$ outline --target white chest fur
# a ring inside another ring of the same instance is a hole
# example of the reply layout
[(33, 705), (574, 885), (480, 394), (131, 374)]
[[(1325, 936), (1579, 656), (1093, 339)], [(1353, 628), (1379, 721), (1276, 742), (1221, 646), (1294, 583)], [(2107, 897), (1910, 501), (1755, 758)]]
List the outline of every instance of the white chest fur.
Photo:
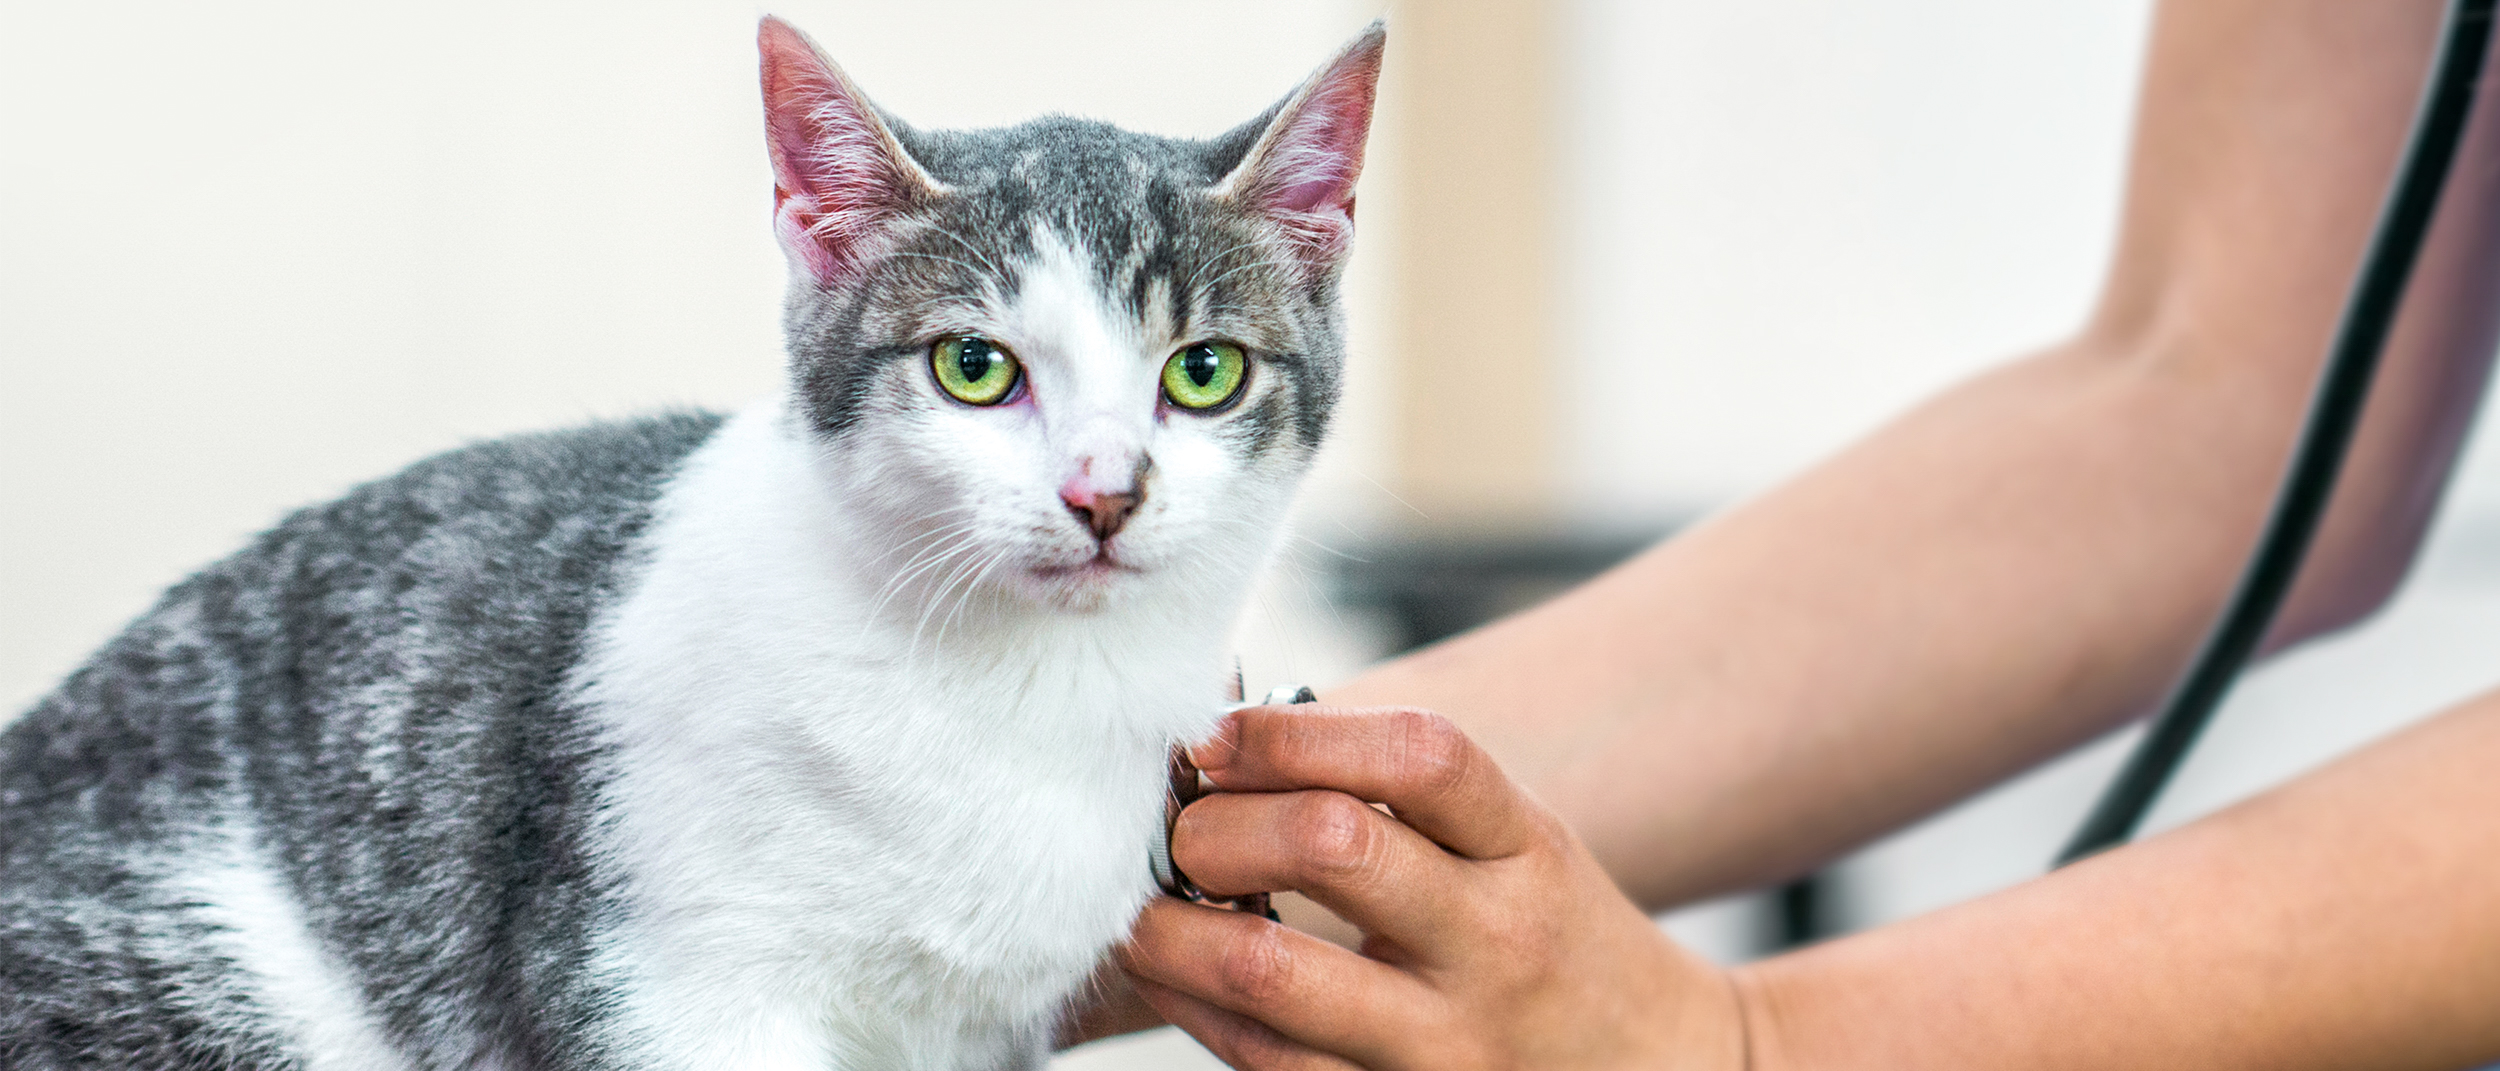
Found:
[(1205, 735), (1216, 718), (1224, 632), (1237, 601), (1141, 597), (1093, 614), (931, 616), (880, 609), (880, 579), (862, 567), (855, 529), (815, 468), (825, 462), (769, 407), (742, 414), (697, 453), (664, 496), (627, 597), (596, 625), (594, 649), (577, 682), (612, 750), (600, 855), (621, 909), (599, 943), (600, 968), (622, 995), (616, 1049), (627, 1063), (669, 1068), (1002, 1068), (1036, 1061), (1058, 1012), (1128, 926), (1151, 889), (1142, 850), (1160, 823), (1168, 744)]

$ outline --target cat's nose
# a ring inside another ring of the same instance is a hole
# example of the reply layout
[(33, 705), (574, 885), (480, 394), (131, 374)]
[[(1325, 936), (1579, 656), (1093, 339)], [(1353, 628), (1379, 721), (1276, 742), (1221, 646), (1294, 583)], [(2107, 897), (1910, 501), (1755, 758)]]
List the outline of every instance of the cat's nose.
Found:
[(1060, 487), (1059, 496), (1070, 513), (1100, 542), (1110, 540), (1131, 519), (1146, 496), (1148, 478), (1153, 469), (1152, 459), (1141, 454), (1125, 455), (1117, 451), (1088, 451), (1078, 463), (1075, 474)]
[(1139, 488), (1107, 493), (1071, 486), (1062, 490), (1061, 497), (1070, 512), (1087, 527), (1098, 541), (1106, 541), (1119, 532), (1135, 511), (1143, 496)]

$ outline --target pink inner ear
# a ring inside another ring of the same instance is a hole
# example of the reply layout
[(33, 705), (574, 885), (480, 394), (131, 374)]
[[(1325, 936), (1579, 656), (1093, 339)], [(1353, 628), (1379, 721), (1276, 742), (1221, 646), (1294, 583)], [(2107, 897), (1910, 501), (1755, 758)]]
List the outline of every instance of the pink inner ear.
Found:
[(911, 181), (883, 126), (871, 109), (794, 27), (768, 16), (758, 30), (768, 148), (775, 175), (776, 232), (787, 255), (818, 283), (828, 285), (846, 279), (873, 251), (868, 247), (907, 200)]
[(1300, 213), (1345, 209), (1352, 196), (1368, 124), (1369, 99), (1347, 101), (1325, 98), (1311, 101), (1280, 138), (1266, 164), (1266, 193), (1262, 200), (1273, 210)]
[(1372, 112), (1381, 56), (1378, 36), (1370, 35), (1330, 66), (1292, 107), (1254, 165), (1253, 197), (1305, 250), (1315, 265), (1332, 264), (1342, 255), (1351, 236), (1351, 214)]

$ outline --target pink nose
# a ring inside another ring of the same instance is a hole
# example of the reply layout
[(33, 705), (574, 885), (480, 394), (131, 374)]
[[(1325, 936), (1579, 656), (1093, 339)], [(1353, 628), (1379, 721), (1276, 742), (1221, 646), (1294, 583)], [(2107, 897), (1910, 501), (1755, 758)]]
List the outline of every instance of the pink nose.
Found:
[(1081, 486), (1079, 481), (1072, 482), (1061, 490), (1061, 498), (1071, 513), (1100, 541), (1106, 541), (1119, 532), (1135, 511), (1142, 498), (1142, 491), (1135, 488), (1114, 492), (1102, 492)]

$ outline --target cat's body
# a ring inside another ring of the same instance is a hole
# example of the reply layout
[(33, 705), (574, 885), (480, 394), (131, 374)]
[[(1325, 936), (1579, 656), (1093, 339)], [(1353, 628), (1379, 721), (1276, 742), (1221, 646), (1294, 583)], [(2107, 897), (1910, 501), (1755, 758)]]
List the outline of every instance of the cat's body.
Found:
[(584, 935), (598, 926), (600, 893), (588, 878), (591, 727), (562, 674), (581, 659), (594, 616), (626, 583), (624, 551), (642, 534), (668, 475), (717, 428), (716, 419), (686, 417), (480, 446), (433, 460), (298, 516), (181, 585), (0, 739), (0, 1066), (411, 1068), (390, 1059), (392, 1033), (447, 1033), (509, 1014), (517, 1026), (492, 1055), (507, 1067), (564, 1066), (590, 1022)]
[(1380, 42), (1370, 33), (1272, 115), (1213, 142), (1170, 142), (1065, 119), (983, 134), (918, 134), (883, 121), (792, 30), (766, 23), (766, 86), (783, 242), (793, 261), (788, 392), (731, 418), (682, 415), (488, 444), (444, 455), (300, 515), (174, 590), (55, 693), (0, 734), (0, 1065), (9, 1068), (463, 1069), (1014, 1068), (1038, 1062), (1057, 1019), (1151, 891), (1143, 851), (1160, 827), (1166, 749), (1212, 728), (1228, 628), (1324, 426), (1342, 353), (1334, 281)]

